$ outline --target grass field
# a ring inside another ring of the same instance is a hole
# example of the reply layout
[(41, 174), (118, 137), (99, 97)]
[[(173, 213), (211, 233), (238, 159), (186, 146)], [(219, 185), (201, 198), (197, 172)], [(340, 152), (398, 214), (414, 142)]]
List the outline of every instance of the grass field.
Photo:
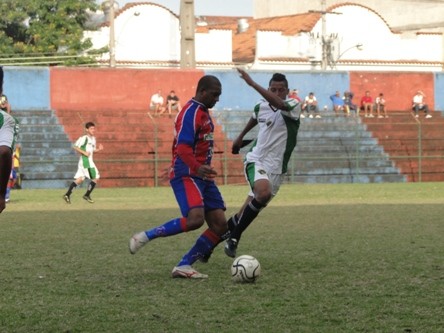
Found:
[[(427, 333), (444, 332), (444, 183), (406, 184), (286, 185), (245, 234), (237, 254), (250, 254), (258, 258), (262, 266), (262, 275), (256, 284), (234, 284), (230, 277), (231, 259), (224, 255), (222, 247), (218, 247), (208, 264), (197, 264), (196, 268), (210, 276), (209, 280), (195, 281), (170, 278), (171, 269), (194, 242), (200, 231), (153, 241), (132, 257), (128, 252), (127, 243), (132, 233), (150, 228), (177, 216), (179, 212), (170, 188), (116, 189), (98, 189), (92, 194), (97, 203), (90, 205), (81, 198), (83, 191), (74, 192), (71, 206), (62, 201), (63, 190), (28, 190), (12, 191), (12, 201), (0, 216), (0, 332), (219, 332), (311, 332), (416, 332)], [(247, 190), (246, 186), (221, 186), (228, 208), (227, 214), (232, 214), (243, 201)]]

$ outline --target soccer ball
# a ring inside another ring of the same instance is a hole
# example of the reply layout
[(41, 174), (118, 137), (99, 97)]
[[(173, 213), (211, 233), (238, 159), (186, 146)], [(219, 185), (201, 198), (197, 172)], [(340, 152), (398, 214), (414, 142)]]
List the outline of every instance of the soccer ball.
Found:
[(258, 260), (252, 256), (248, 255), (243, 255), (236, 258), (233, 262), (231, 268), (231, 272), (233, 281), (238, 282), (246, 282), (248, 283), (255, 282), (258, 277), (259, 277), (261, 272), (261, 268), (260, 264)]

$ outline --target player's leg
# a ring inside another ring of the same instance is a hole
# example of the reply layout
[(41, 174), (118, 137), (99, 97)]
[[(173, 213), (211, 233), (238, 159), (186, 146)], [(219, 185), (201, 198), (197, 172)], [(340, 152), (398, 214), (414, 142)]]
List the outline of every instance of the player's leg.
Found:
[(181, 210), (182, 216), (168, 221), (163, 224), (148, 230), (137, 233), (130, 239), (129, 248), (131, 254), (134, 254), (148, 242), (159, 237), (167, 237), (197, 229), (201, 227), (205, 221), (204, 202), (201, 194), (204, 190), (203, 185), (204, 187), (203, 181), (194, 180), (189, 177), (172, 179), (170, 183), (175, 195), (177, 201)]
[[(11, 172), (12, 166), (14, 143), (16, 138), (17, 132), (17, 125), (16, 121), (13, 117), (6, 113), (2, 112), (3, 122), (2, 126), (0, 126), (0, 214), (5, 208), (5, 198), (8, 184)], [(3, 80), (3, 71), (1, 67), (0, 68), (1, 84)], [(1, 91), (2, 85), (0, 85), (0, 93)]]
[[(197, 260), (204, 262), (208, 262), (213, 250), (220, 242), (228, 237), (228, 230), (226, 218), (224, 213), (226, 209), (224, 201), (218, 187), (212, 182), (204, 181), (205, 186), (202, 189), (202, 195), (204, 199), (204, 208), (205, 214), (204, 218), (207, 223), (209, 228), (201, 235), (199, 237), (192, 249), (185, 255), (177, 267), (184, 265), (190, 265)], [(203, 181), (195, 179), (198, 183)]]
[(5, 208), (7, 186), (9, 181), (12, 165), (12, 151), (10, 147), (2, 145), (0, 148), (0, 214)]
[(64, 201), (70, 205), (71, 201), (70, 197), (74, 189), (75, 189), (80, 185), (82, 184), (85, 179), (88, 175), (88, 169), (84, 168), (82, 163), (81, 160), (78, 164), (78, 168), (74, 176), (74, 180), (69, 186), (67, 191), (63, 196)]
[(254, 163), (248, 163), (245, 169), (247, 179), (252, 187), (253, 196), (251, 192), (252, 200), (245, 205), (241, 213), (237, 217), (237, 226), (231, 231), (230, 236), (225, 245), (224, 250), (227, 255), (231, 257), (235, 257), (237, 248), (242, 234), (254, 220), (262, 209), (268, 204), (272, 197), (272, 186), (267, 173), (264, 168)]
[(100, 178), (100, 175), (98, 170), (95, 166), (91, 168), (88, 168), (88, 177), (90, 180), (86, 191), (83, 197), (83, 199), (90, 203), (94, 203), (90, 195), (96, 186), (99, 178)]
[(196, 261), (204, 259), (203, 261), (207, 262), (214, 249), (222, 240), (222, 235), (226, 233), (227, 229), (226, 220), (224, 212), (224, 209), (215, 209), (205, 213), (205, 220), (209, 223), (209, 228), (204, 231), (198, 238), (193, 246), (182, 258), (175, 268), (173, 268), (172, 275), (173, 278), (181, 277), (184, 278), (207, 278), (207, 275), (197, 272), (192, 266)]

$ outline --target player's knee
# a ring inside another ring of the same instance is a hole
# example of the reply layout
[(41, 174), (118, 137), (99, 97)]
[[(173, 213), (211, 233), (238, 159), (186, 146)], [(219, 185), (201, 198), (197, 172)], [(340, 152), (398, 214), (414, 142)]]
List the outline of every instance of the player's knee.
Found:
[(203, 215), (192, 215), (194, 216), (189, 216), (187, 219), (187, 229), (188, 231), (198, 229), (204, 224), (205, 220)]
[(255, 193), (255, 200), (264, 206), (270, 201), (272, 197), (272, 193), (271, 191), (267, 189), (267, 190), (260, 191), (257, 193)]

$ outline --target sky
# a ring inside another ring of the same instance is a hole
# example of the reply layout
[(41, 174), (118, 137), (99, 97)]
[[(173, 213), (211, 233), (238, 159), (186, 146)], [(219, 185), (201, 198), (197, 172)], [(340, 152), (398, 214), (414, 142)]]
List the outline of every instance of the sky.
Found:
[[(253, 0), (194, 0), (195, 8), (195, 16), (253, 16)], [(156, 3), (168, 8), (176, 14), (179, 14), (180, 4), (180, 0), (148, 0), (148, 2)], [(121, 9), (126, 3), (135, 2), (146, 2), (141, 0), (113, 0), (118, 3)], [(96, 0), (99, 4), (104, 1)]]

